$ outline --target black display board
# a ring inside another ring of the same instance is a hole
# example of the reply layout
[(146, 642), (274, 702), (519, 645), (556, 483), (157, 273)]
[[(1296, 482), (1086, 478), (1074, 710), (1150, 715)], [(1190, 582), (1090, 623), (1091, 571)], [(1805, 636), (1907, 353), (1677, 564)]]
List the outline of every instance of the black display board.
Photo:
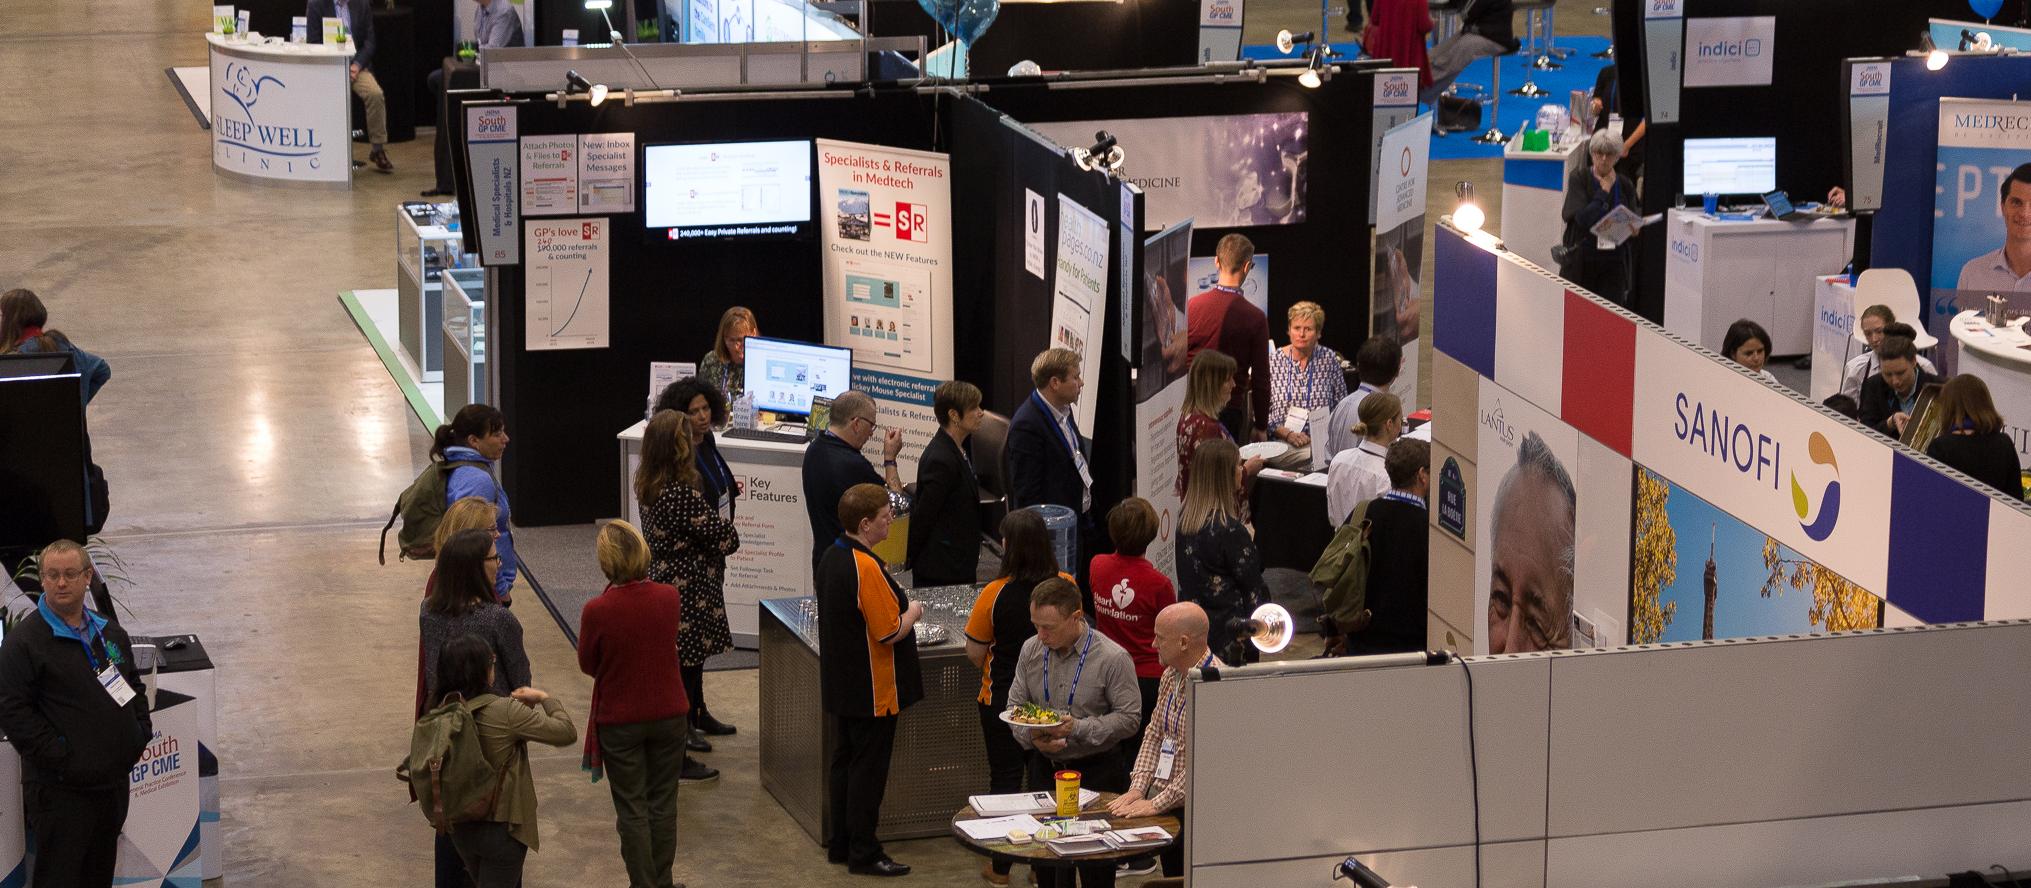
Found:
[(61, 538), (85, 542), (88, 448), (80, 384), (73, 357), (67, 352), (0, 355), (0, 504), (0, 563), (13, 564), (13, 559)]
[[(1197, 63), (1199, 6), (1196, 2), (1111, 2), (1083, 2), (1004, 3), (988, 31), (972, 47), (969, 68), (976, 77), (1002, 76), (1018, 61), (1029, 60), (1048, 71), (1090, 71), (1166, 67)], [(933, 49), (944, 39), (935, 23), (914, 0), (869, 0), (870, 34), (879, 37), (924, 36)]]
[[(1640, 147), (1644, 162), (1643, 202), (1646, 214), (1660, 212), (1678, 202), (1683, 180), (1684, 139), (1774, 135), (1778, 148), (1778, 186), (1799, 200), (1819, 200), (1840, 181), (1846, 163), (1843, 121), (1846, 96), (1842, 60), (1854, 57), (1899, 55), (1917, 47), (1928, 18), (1970, 18), (1966, 0), (1684, 0), (1686, 18), (1776, 16), (1772, 85), (1755, 87), (1709, 87), (1680, 90), (1680, 120), (1675, 124), (1651, 124)], [(1644, 2), (1616, 0), (1613, 23), (1620, 84), (1625, 96), (1642, 86), (1644, 50), (1642, 35)], [(1635, 311), (1654, 321), (1662, 320), (1665, 238), (1660, 227), (1652, 226), (1643, 235)]]

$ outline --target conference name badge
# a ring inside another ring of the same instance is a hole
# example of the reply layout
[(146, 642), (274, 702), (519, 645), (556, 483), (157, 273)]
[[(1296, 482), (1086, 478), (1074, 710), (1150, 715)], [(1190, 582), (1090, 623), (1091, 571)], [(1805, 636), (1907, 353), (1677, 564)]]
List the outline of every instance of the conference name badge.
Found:
[(1171, 777), (1177, 753), (1175, 739), (1167, 737), (1162, 742), (1160, 753), (1154, 772), (1155, 779), (1167, 780)]
[(118, 706), (124, 707), (135, 698), (135, 693), (118, 669), (116, 664), (110, 664), (97, 673), (97, 678), (102, 687)]

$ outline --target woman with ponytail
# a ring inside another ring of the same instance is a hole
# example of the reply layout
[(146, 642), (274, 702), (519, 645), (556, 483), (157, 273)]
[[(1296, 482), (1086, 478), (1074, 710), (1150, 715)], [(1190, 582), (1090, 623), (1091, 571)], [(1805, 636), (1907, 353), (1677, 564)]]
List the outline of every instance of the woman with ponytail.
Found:
[(510, 506), (505, 493), (495, 480), (494, 465), (503, 455), (510, 439), (505, 429), (505, 416), (496, 408), (483, 404), (471, 404), (461, 409), (449, 423), (438, 427), (430, 453), (431, 461), (452, 463), (454, 467), (446, 481), (446, 508), (466, 497), (478, 497), (494, 504), (497, 510), (495, 527), (500, 565), (494, 588), (495, 596), (504, 607), (513, 604), (510, 594), (518, 569), (510, 523)]
[(1391, 488), (1384, 462), (1389, 446), (1402, 435), (1403, 413), (1400, 398), (1388, 392), (1377, 392), (1367, 396), (1358, 409), (1359, 422), (1350, 429), (1359, 439), (1359, 444), (1335, 455), (1328, 469), (1328, 521), (1336, 528), (1345, 522), (1360, 503), (1377, 497)]

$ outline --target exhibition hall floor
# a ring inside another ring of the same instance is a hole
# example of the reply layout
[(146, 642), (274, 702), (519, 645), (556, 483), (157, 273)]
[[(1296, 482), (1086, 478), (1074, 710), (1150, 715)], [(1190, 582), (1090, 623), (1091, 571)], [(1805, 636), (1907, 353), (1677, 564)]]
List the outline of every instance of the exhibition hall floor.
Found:
[[(210, 170), (209, 144), (162, 69), (204, 64), (208, 6), (199, 0), (0, 1), (0, 80), (32, 86), (0, 92), (0, 117), (10, 133), (0, 188), (0, 287), (34, 288), (52, 308), (52, 325), (110, 361), (114, 377), (90, 410), (96, 456), (112, 485), (113, 509), (104, 537), (129, 564), (133, 586), (119, 590), (136, 633), (196, 632), (218, 666), (222, 734), (219, 747), (227, 884), (270, 886), (417, 885), (429, 880), (431, 835), (392, 774), (407, 745), (423, 564), (375, 564), (376, 537), (396, 495), (424, 464), (428, 437), (334, 295), (349, 288), (395, 286), (393, 206), (431, 184), (428, 139), (389, 146), (396, 174), (361, 173), (352, 192), (278, 190), (222, 179)], [(705, 681), (715, 714), (744, 728), (705, 759), (725, 776), (681, 792), (679, 878), (695, 886), (853, 884), (758, 786), (755, 671), (712, 672)], [(607, 790), (584, 779), (576, 748), (533, 751), (541, 811), (542, 850), (528, 858), (527, 885), (623, 885)], [(590, 690), (563, 635), (539, 607), (519, 607), (537, 684), (564, 700), (581, 726)], [(916, 884), (971, 884), (980, 860), (942, 839), (893, 844), (894, 856), (917, 867)], [(1434, 182), (1473, 176), (1490, 198), (1500, 194), (1496, 162), (1438, 164)], [(1569, 21), (1592, 23), (1585, 4), (1567, 0)], [(1270, 5), (1249, 23), (1274, 32)], [(510, 417), (510, 432), (544, 417)]]

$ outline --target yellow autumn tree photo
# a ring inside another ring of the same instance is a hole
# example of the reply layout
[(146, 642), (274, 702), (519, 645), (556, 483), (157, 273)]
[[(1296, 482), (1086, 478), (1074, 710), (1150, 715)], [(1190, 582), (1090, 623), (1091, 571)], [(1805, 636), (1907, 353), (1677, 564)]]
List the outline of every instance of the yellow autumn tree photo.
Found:
[(1677, 602), (1662, 603), (1662, 591), (1676, 582), (1676, 533), (1670, 523), (1667, 509), (1670, 493), (1670, 484), (1660, 476), (1639, 467), (1636, 473), (1634, 520), (1635, 549), (1632, 560), (1632, 601), (1630, 623), (1630, 643), (1641, 644), (1659, 641), (1675, 616)]
[(1798, 556), (1766, 536), (1763, 546), (1763, 563), (1768, 573), (1761, 592), (1763, 597), (1781, 596), (1785, 585), (1794, 590), (1811, 590), (1812, 597), (1809, 618), (1813, 626), (1831, 632), (1878, 628), (1881, 620), (1881, 599), (1820, 564)]

